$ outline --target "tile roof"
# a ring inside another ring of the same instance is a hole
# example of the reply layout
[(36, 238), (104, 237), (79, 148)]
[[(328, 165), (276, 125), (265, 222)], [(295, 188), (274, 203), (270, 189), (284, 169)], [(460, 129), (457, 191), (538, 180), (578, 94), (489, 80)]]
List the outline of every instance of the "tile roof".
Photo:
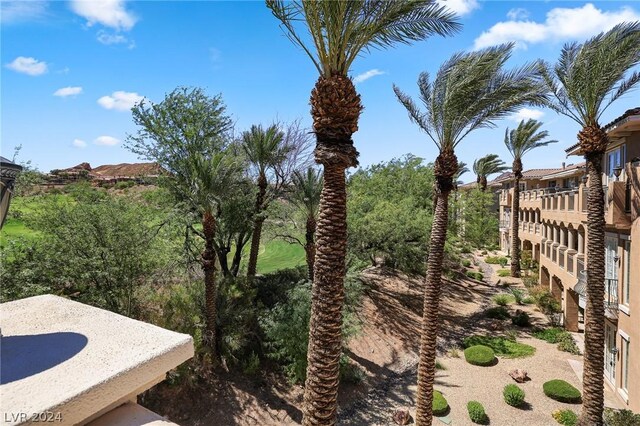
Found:
[[(631, 109), (627, 110), (621, 115), (602, 127), (605, 131), (609, 131), (612, 127), (628, 117), (634, 115), (640, 115), (640, 107), (636, 107)], [(565, 152), (568, 153), (574, 150), (579, 147), (580, 143), (578, 142), (565, 149)]]

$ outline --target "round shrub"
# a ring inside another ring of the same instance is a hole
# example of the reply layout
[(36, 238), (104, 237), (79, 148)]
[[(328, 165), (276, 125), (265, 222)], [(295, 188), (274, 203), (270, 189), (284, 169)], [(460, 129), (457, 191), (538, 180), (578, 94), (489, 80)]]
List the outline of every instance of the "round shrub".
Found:
[(510, 314), (507, 308), (503, 306), (497, 306), (495, 307), (489, 308), (485, 311), (485, 315), (489, 318), (502, 320), (510, 318)]
[(570, 410), (557, 410), (552, 413), (552, 417), (560, 424), (564, 426), (576, 426), (578, 421), (578, 417), (576, 413)]
[(469, 363), (473, 365), (484, 366), (488, 366), (494, 363), (495, 357), (494, 351), (490, 347), (482, 345), (474, 345), (476, 346), (471, 346), (464, 350), (465, 359)]
[(504, 387), (503, 393), (504, 399), (507, 404), (514, 407), (520, 407), (524, 402), (525, 396), (525, 392), (515, 384), (510, 384)]
[(433, 416), (440, 416), (446, 414), (449, 407), (448, 403), (444, 396), (438, 391), (434, 391), (432, 406)]
[(480, 402), (476, 401), (470, 401), (467, 405), (469, 416), (472, 422), (478, 424), (482, 424), (486, 423), (488, 419), (486, 414), (484, 408)]
[(482, 281), (484, 277), (484, 276), (481, 272), (471, 271), (467, 271), (466, 274), (467, 277), (480, 281)]
[(580, 403), (581, 399), (581, 394), (579, 390), (564, 380), (555, 379), (544, 383), (543, 386), (543, 390), (546, 396), (558, 401), (568, 403)]
[(520, 310), (517, 310), (515, 314), (512, 318), (512, 324), (522, 327), (528, 327), (530, 324), (530, 319), (529, 315), (525, 312)]
[(507, 294), (498, 294), (493, 297), (493, 301), (498, 305), (501, 306), (505, 306), (509, 304), (512, 300), (513, 298), (511, 295)]

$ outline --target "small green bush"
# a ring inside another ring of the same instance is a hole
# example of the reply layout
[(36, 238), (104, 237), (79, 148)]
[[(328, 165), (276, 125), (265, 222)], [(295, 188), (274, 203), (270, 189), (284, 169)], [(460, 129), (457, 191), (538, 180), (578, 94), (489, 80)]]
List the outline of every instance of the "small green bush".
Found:
[(486, 250), (482, 250), (481, 253), (481, 255), (486, 256), (488, 253), (488, 251)]
[(507, 265), (508, 261), (509, 260), (505, 257), (493, 256), (488, 256), (485, 258), (485, 262), (489, 264), (500, 264), (503, 268)]
[(484, 276), (481, 272), (471, 271), (467, 271), (466, 274), (467, 277), (480, 281), (482, 281), (484, 277)]
[(522, 299), (522, 304), (527, 305), (534, 304), (535, 302), (535, 301), (532, 296), (527, 296)]
[(557, 410), (552, 413), (552, 417), (560, 424), (564, 426), (577, 426), (578, 417), (576, 413), (571, 410), (565, 409), (563, 410)]
[(476, 401), (470, 401), (467, 405), (469, 416), (472, 422), (478, 424), (482, 424), (486, 423), (488, 419), (483, 406), (480, 402)]
[(134, 181), (119, 181), (121, 182), (117, 182), (114, 186), (114, 189), (120, 190), (130, 188), (136, 185)]
[(510, 314), (507, 308), (503, 306), (497, 306), (495, 307), (489, 308), (485, 311), (485, 315), (489, 318), (502, 320), (510, 318)]
[(580, 403), (581, 399), (581, 395), (580, 391), (564, 380), (555, 379), (544, 383), (543, 388), (545, 395), (552, 399), (562, 402), (569, 403)]
[(438, 391), (434, 391), (432, 406), (433, 416), (440, 416), (445, 415), (449, 407), (448, 403), (444, 396)]
[(534, 287), (538, 285), (539, 278), (538, 274), (530, 274), (532, 275), (524, 276), (522, 277), (522, 281), (525, 286), (525, 287), (529, 288)]
[(510, 270), (506, 269), (501, 269), (497, 271), (497, 275), (500, 277), (507, 277), (511, 275), (511, 274)]
[(507, 404), (514, 407), (520, 407), (524, 402), (525, 396), (525, 392), (521, 388), (514, 384), (510, 384), (505, 386), (503, 393), (504, 399)]
[(562, 336), (569, 333), (567, 331), (561, 328), (555, 327), (551, 327), (545, 329), (533, 331), (532, 335), (537, 338), (548, 342), (549, 343), (558, 343), (562, 340)]
[(436, 361), (436, 369), (439, 370), (444, 370), (448, 369), (446, 367), (441, 361), (437, 360)]
[(490, 347), (482, 345), (476, 345), (468, 347), (464, 350), (465, 360), (469, 363), (473, 365), (482, 366), (488, 366), (494, 363), (495, 357), (494, 351)]
[(462, 265), (467, 268), (471, 267), (471, 261), (468, 259), (462, 259)]
[(520, 310), (517, 310), (515, 314), (512, 318), (512, 324), (518, 326), (522, 327), (526, 327), (530, 326), (530, 319), (529, 315), (525, 312)]
[(579, 355), (580, 351), (573, 337), (567, 332), (561, 339), (556, 347), (561, 351), (567, 352), (575, 355)]
[(503, 269), (508, 263), (508, 259), (505, 257), (499, 257), (498, 260), (498, 262), (501, 266)]
[(507, 294), (500, 294), (493, 296), (493, 300), (497, 305), (501, 306), (505, 306), (507, 305), (513, 301), (513, 297), (511, 295)]
[(604, 422), (606, 426), (640, 426), (640, 414), (634, 414), (632, 411), (624, 409), (625, 410), (618, 410), (607, 408), (605, 408), (604, 413)]
[(535, 353), (536, 349), (532, 346), (516, 342), (505, 337), (493, 336), (474, 335), (468, 337), (463, 340), (463, 344), (466, 348), (477, 345), (481, 345), (489, 347), (494, 351), (496, 355), (508, 358), (519, 358), (531, 356)]
[(511, 288), (509, 289), (514, 298), (516, 303), (520, 305), (524, 304), (523, 301), (525, 296), (525, 292), (521, 289), (515, 288)]

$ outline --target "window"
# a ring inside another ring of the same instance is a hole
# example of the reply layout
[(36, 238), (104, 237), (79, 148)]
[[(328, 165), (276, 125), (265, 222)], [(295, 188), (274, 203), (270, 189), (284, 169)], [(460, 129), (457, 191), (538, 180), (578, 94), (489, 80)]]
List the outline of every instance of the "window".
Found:
[(622, 363), (622, 368), (621, 387), (624, 391), (628, 391), (628, 379), (630, 363), (630, 341), (622, 335), (621, 343), (622, 341), (622, 349), (621, 353), (622, 357), (621, 361)]
[(610, 179), (615, 179), (614, 169), (618, 167), (624, 167), (625, 157), (624, 159), (625, 150), (625, 146), (623, 145), (612, 151), (607, 154), (607, 174)]
[(631, 248), (631, 241), (625, 241), (624, 254), (624, 272), (622, 294), (622, 304), (629, 305), (630, 289), (630, 280)]

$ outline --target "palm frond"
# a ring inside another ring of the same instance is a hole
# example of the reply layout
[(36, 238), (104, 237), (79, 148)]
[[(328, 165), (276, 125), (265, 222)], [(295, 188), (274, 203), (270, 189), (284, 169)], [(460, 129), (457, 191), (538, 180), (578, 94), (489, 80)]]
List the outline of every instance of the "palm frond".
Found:
[(557, 140), (552, 140), (548, 139), (549, 135), (548, 131), (540, 129), (543, 123), (532, 119), (527, 120), (523, 120), (519, 123), (518, 127), (512, 130), (506, 129), (504, 141), (505, 145), (513, 157), (515, 161), (521, 161), (525, 154), (534, 149), (558, 142)]

